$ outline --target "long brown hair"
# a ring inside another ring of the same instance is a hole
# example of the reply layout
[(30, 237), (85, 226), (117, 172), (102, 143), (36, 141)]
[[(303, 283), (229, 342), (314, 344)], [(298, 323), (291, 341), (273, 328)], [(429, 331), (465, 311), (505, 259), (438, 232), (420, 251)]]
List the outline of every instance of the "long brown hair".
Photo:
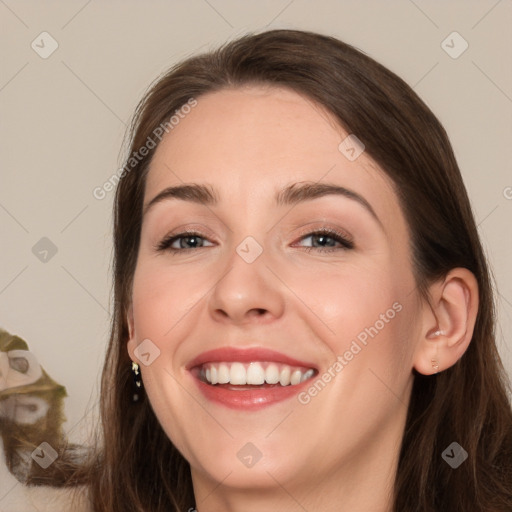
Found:
[[(475, 275), (479, 286), (479, 309), (473, 338), (464, 356), (452, 367), (434, 376), (415, 375), (394, 487), (394, 511), (409, 511), (512, 511), (512, 413), (508, 395), (508, 382), (495, 345), (495, 314), (492, 285), (468, 197), (447, 134), (435, 116), (403, 80), (355, 48), (332, 37), (297, 30), (274, 30), (244, 36), (210, 52), (184, 60), (155, 82), (138, 105), (129, 134), (130, 143), (124, 170), (117, 187), (114, 208), (114, 308), (110, 342), (102, 377), (101, 406), (104, 444), (89, 472), (91, 499), (95, 512), (136, 511), (185, 511), (195, 506), (189, 465), (163, 432), (143, 392), (138, 403), (132, 403), (132, 373), (126, 345), (128, 337), (127, 314), (140, 237), (145, 178), (155, 147), (143, 157), (130, 160), (162, 124), (170, 128), (169, 119), (188, 101), (209, 92), (249, 84), (272, 85), (289, 88), (312, 99), (332, 113), (344, 129), (364, 141), (366, 152), (394, 182), (410, 232), (415, 277), (420, 293), (428, 299), (427, 286), (456, 267), (465, 267)], [(453, 469), (442, 459), (442, 452), (455, 440), (470, 456), (459, 468)]]

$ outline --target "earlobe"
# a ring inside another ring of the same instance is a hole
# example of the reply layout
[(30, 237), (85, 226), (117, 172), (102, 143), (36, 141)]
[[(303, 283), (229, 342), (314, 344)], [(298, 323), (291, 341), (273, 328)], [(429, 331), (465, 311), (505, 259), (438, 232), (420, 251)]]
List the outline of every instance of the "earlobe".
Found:
[(462, 356), (467, 349), (472, 338), (478, 310), (478, 284), (474, 275), (468, 270), (464, 268), (457, 268), (451, 270), (442, 281), (434, 283), (430, 288), (431, 302), (424, 307), (422, 333), (414, 357), (413, 366), (419, 373), (430, 375), (440, 372), (454, 365)]

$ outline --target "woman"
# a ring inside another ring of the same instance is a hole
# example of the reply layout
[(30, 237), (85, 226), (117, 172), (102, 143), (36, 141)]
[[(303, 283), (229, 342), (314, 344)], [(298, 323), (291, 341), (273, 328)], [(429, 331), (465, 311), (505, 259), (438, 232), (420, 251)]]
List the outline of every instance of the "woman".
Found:
[(185, 60), (158, 80), (140, 103), (133, 121), (129, 153), (119, 178), (115, 203), (115, 312), (102, 386), (103, 449), (88, 472), (94, 511), (301, 511), (512, 511), (512, 417), (504, 372), (495, 346), (493, 297), (489, 274), (464, 185), (446, 133), (429, 109), (400, 78), (352, 47), (328, 36), (292, 30), (276, 30), (242, 37), (215, 51)]

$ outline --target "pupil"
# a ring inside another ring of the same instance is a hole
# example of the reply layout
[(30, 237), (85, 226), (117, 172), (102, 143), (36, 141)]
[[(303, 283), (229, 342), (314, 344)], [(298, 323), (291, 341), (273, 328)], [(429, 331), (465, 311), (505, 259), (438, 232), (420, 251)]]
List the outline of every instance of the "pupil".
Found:
[[(317, 235), (317, 238), (321, 245), (324, 246), (321, 241), (325, 241), (326, 239), (330, 239), (331, 237), (324, 235)], [(334, 241), (331, 238), (332, 242), (330, 243), (324, 245), (332, 246)]]
[[(189, 245), (196, 246), (198, 237), (194, 236), (190, 236), (188, 237), (187, 237), (183, 240), (187, 240), (189, 241)], [(190, 240), (195, 241), (195, 244), (194, 242), (190, 243)]]

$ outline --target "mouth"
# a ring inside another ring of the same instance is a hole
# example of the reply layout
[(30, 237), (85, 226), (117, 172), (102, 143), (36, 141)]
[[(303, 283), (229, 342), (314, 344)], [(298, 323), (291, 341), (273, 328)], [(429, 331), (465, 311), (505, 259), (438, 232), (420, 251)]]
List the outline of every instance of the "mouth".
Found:
[(248, 363), (236, 362), (207, 363), (198, 368), (198, 378), (203, 382), (207, 384), (220, 386), (224, 385), (235, 390), (274, 386), (284, 387), (297, 385), (305, 381), (314, 376), (315, 372), (314, 368), (309, 368), (293, 366), (266, 361), (266, 362), (253, 361)]
[(204, 353), (189, 364), (187, 368), (200, 390), (207, 399), (230, 408), (241, 409), (258, 409), (293, 397), (318, 374), (318, 369), (312, 364), (296, 360), (277, 352), (264, 349), (242, 349), (226, 347)]

